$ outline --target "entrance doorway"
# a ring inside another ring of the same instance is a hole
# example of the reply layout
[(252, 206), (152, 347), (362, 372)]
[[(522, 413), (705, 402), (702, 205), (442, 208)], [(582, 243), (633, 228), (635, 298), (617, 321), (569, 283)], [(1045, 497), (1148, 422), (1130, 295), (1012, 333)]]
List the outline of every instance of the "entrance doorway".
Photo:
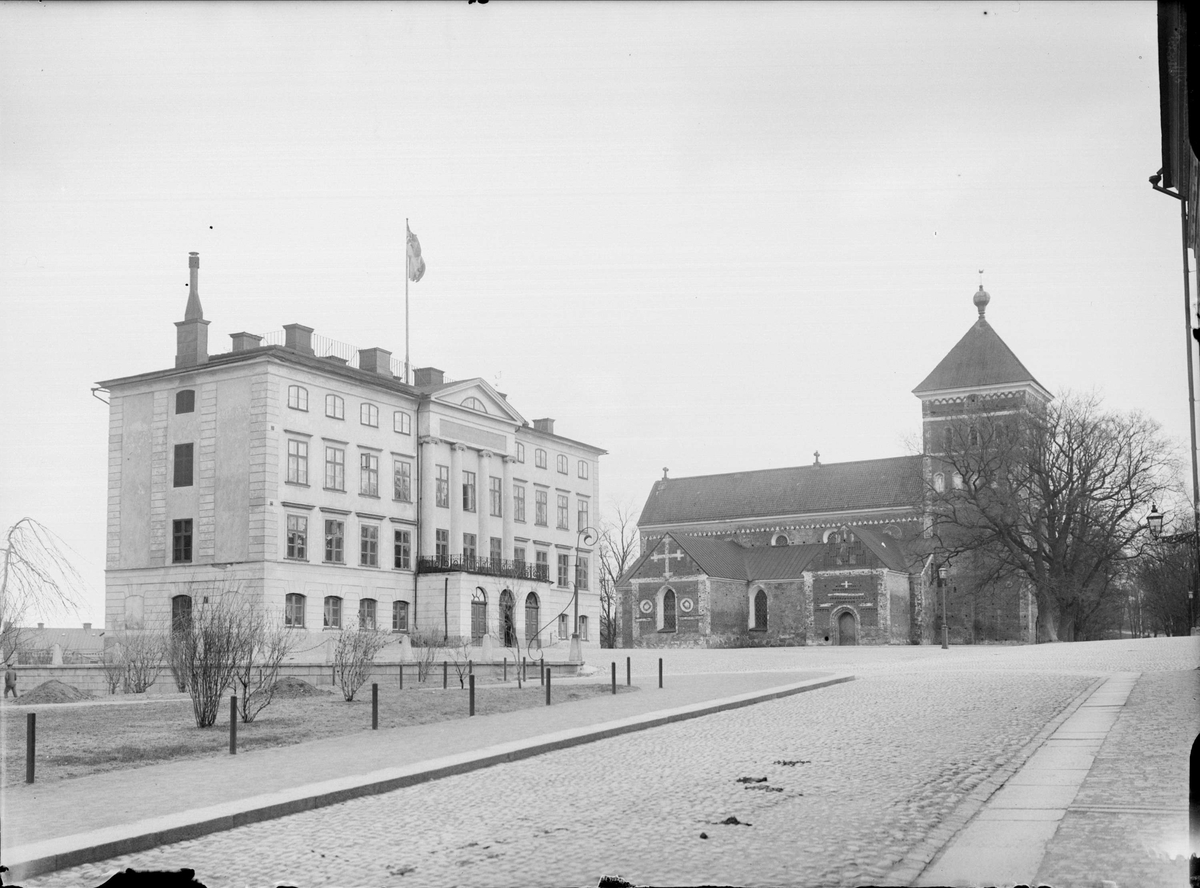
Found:
[(840, 614), (837, 622), (838, 632), (838, 645), (857, 645), (856, 619), (852, 613), (847, 611)]

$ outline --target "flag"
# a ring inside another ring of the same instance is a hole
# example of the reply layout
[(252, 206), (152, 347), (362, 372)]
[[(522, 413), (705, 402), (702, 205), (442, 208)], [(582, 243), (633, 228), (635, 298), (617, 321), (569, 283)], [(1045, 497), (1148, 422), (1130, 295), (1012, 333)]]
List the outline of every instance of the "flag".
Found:
[(417, 237), (406, 225), (407, 235), (407, 271), (408, 279), (414, 282), (420, 281), (425, 272), (425, 263), (421, 255), (421, 248)]

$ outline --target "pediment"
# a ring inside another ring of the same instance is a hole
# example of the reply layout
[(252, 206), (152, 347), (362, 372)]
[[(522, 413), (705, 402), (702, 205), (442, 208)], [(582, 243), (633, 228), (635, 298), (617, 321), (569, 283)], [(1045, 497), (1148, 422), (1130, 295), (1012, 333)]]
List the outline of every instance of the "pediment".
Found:
[(480, 377), (451, 383), (441, 387), (431, 395), (431, 400), (518, 425), (526, 425), (526, 420), (489, 384)]

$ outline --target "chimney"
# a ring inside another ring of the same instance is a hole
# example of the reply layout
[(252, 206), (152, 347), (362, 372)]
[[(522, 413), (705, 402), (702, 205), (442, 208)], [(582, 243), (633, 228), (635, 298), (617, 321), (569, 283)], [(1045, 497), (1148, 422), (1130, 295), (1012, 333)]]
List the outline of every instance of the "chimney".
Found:
[(198, 291), (198, 276), (199, 260), (198, 253), (192, 251), (189, 255), (189, 269), (190, 275), (189, 292), (184, 321), (176, 322), (177, 332), (177, 353), (175, 363), (176, 368), (195, 366), (207, 362), (207, 328), (210, 322), (204, 319)]
[(535, 430), (544, 433), (554, 435), (554, 419), (550, 418), (533, 419), (533, 425)]
[(44, 629), (45, 627), (44, 623), (43, 622), (39, 622), (38, 624), (37, 622), (37, 628), (40, 629)]
[(88, 622), (84, 622), (86, 623), (83, 623), (83, 629), (86, 630), (91, 630), (92, 626), (92, 623)]
[(360, 369), (385, 376), (391, 376), (391, 352), (380, 348), (370, 348), (359, 350), (359, 365)]
[(256, 335), (245, 332), (230, 334), (232, 341), (232, 352), (239, 352), (249, 350), (260, 347), (262, 338), (261, 336)]
[(439, 369), (431, 367), (417, 368), (413, 369), (414, 379), (414, 386), (419, 387), (442, 385), (444, 381), (444, 372)]
[(285, 347), (306, 355), (315, 355), (311, 342), (313, 329), (299, 324), (288, 324), (283, 327), (285, 334)]

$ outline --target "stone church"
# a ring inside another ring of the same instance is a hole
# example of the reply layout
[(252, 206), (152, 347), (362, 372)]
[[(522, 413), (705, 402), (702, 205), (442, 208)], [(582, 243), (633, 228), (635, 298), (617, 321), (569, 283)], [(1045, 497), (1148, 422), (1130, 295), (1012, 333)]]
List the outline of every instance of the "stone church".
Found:
[(984, 318), (990, 297), (981, 286), (972, 298), (979, 318), (914, 391), (922, 406), (924, 454), (826, 465), (816, 453), (812, 465), (680, 478), (664, 477), (654, 484), (638, 521), (641, 555), (618, 583), (618, 643), (631, 647), (716, 647), (928, 643), (945, 620), (953, 641), (1033, 642), (1036, 610), (1028, 590), (1015, 585), (984, 589), (962, 570), (951, 574), (944, 597), (938, 594), (938, 567), (922, 545), (933, 492), (962, 481), (941, 468), (938, 456), (948, 445), (950, 422), (981, 400), (993, 407), (1014, 410), (1048, 402), (1051, 397)]

